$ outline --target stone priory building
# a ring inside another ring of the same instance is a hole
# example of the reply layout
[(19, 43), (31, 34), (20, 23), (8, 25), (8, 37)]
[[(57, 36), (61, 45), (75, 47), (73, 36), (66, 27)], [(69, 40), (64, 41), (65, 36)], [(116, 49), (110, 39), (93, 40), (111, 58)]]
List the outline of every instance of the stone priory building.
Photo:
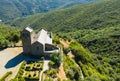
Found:
[(23, 46), (23, 53), (26, 55), (42, 56), (48, 56), (54, 52), (56, 51), (57, 53), (59, 50), (59, 48), (58, 47), (53, 45), (52, 42), (52, 33), (49, 33), (43, 29), (42, 29), (37, 33), (35, 33), (33, 29), (29, 27), (26, 27), (21, 33), (22, 42)]

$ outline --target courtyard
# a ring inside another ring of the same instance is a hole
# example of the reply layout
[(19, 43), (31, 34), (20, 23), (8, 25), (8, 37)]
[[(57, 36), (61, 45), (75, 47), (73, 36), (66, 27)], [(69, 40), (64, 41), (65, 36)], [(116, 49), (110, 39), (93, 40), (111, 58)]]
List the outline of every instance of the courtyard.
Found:
[(17, 47), (13, 48), (7, 48), (3, 50), (0, 50), (0, 78), (5, 74), (10, 71), (12, 71), (12, 75), (8, 78), (8, 81), (12, 78), (14, 78), (17, 73), (22, 62), (23, 61), (28, 59), (30, 58), (26, 58), (23, 54), (22, 56), (23, 49), (22, 51), (22, 47)]

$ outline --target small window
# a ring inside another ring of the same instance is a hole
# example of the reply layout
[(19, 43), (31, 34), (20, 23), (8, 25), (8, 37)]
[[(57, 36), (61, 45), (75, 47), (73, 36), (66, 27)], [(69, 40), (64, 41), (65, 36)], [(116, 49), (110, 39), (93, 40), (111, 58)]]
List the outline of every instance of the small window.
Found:
[(36, 49), (39, 50), (39, 46), (38, 45)]

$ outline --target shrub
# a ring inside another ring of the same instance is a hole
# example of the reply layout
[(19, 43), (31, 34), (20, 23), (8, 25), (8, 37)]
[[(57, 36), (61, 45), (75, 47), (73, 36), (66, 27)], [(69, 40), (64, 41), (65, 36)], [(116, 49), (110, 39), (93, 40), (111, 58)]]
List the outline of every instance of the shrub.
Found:
[(27, 71), (31, 70), (30, 69), (30, 66), (28, 66), (24, 69)]
[(41, 57), (41, 60), (44, 60), (44, 57)]
[(53, 40), (53, 43), (60, 44), (59, 38), (57, 37), (56, 36)]
[(5, 48), (9, 46), (10, 42), (8, 40), (4, 39), (0, 39), (0, 48)]
[(74, 72), (71, 70), (70, 69), (67, 73), (67, 75), (72, 81), (74, 78)]
[(5, 80), (8, 76), (12, 74), (11, 70), (10, 72), (7, 72), (0, 80), (1, 81), (5, 81)]
[(40, 64), (37, 64), (37, 67), (40, 67)]
[(52, 68), (51, 70), (48, 70), (43, 73), (45, 73), (50, 76), (54, 78), (56, 77), (57, 71), (57, 70)]
[(59, 67), (63, 59), (62, 58), (62, 54), (59, 52), (54, 52), (54, 53), (50, 55), (51, 62), (52, 60), (55, 64), (55, 65)]
[(68, 54), (69, 51), (70, 53), (70, 48), (63, 48), (63, 52), (66, 54)]
[(43, 81), (54, 81), (50, 78), (47, 78)]
[(49, 62), (50, 67), (53, 67), (55, 63), (52, 61)]

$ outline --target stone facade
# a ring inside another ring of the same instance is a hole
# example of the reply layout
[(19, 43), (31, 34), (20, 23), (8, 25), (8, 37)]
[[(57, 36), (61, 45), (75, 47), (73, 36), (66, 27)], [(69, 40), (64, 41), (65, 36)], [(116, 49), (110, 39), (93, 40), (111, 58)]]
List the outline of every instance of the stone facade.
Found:
[(23, 50), (25, 55), (29, 55), (40, 56), (48, 56), (52, 53), (56, 51), (58, 52), (59, 50), (59, 48), (53, 45), (52, 42), (52, 34), (50, 33), (49, 35), (48, 32), (43, 29), (42, 29), (37, 33), (34, 32), (32, 28), (28, 27), (27, 27), (21, 32), (21, 36), (23, 45)]

